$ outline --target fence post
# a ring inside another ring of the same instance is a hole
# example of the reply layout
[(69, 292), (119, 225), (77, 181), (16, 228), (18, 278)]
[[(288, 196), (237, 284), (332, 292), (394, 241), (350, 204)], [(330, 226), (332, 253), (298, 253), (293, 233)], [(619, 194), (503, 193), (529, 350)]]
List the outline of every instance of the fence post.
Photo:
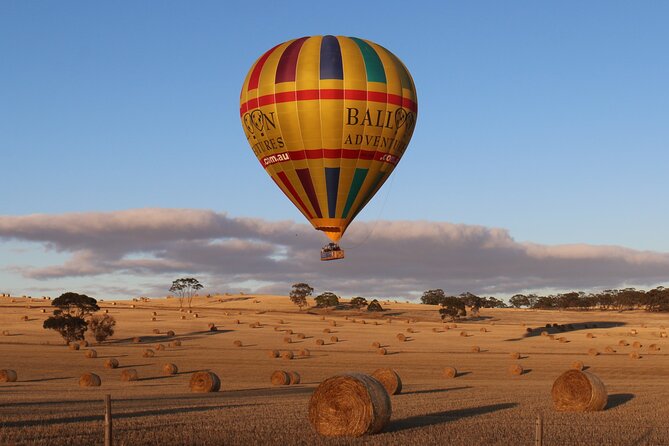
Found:
[(542, 415), (537, 415), (537, 417), (535, 423), (535, 446), (543, 446), (543, 420), (541, 416)]
[(104, 446), (112, 446), (112, 424), (111, 401), (111, 394), (106, 394), (104, 398), (105, 407), (104, 430)]

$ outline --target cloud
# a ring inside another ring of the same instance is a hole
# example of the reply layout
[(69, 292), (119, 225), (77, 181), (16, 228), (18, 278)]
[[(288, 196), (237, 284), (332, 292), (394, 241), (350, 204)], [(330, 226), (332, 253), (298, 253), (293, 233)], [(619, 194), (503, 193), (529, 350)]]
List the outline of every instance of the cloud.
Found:
[[(307, 225), (293, 222), (231, 217), (224, 213), (189, 209), (137, 209), (112, 212), (71, 213), (54, 215), (0, 216), (0, 239), (39, 243), (49, 250), (70, 255), (64, 262), (47, 266), (13, 265), (12, 269), (27, 279), (45, 280), (69, 278), (122, 276), (138, 278), (162, 291), (166, 278), (186, 273), (202, 277), (209, 290), (225, 291), (244, 285), (248, 291), (286, 293), (295, 281), (307, 281), (319, 291), (330, 290), (346, 295), (407, 297), (437, 286), (455, 294), (466, 290), (484, 294), (505, 294), (538, 289), (587, 289), (622, 286), (629, 283), (652, 286), (669, 280), (669, 254), (618, 247), (580, 244), (555, 246), (516, 242), (505, 229), (427, 221), (392, 221), (356, 222), (348, 231), (343, 244), (347, 251), (347, 260), (337, 262), (319, 262), (319, 248), (327, 239)], [(99, 288), (114, 289), (115, 283), (102, 283)]]

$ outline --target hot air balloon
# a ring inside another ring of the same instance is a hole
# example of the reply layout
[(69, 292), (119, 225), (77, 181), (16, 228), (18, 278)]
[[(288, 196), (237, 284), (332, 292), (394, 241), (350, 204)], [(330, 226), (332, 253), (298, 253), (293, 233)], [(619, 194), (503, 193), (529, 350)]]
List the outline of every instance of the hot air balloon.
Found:
[(243, 84), (240, 97), (240, 116), (245, 134), (250, 146), (261, 165), (284, 193), (317, 230), (323, 231), (332, 242), (321, 249), (321, 260), (331, 260), (344, 257), (344, 252), (337, 244), (351, 222), (381, 187), (399, 162), (409, 143), (417, 119), (417, 99), (415, 87), (409, 71), (397, 57), (382, 46), (361, 38), (325, 35), (299, 38), (282, 43), (265, 52), (251, 67)]

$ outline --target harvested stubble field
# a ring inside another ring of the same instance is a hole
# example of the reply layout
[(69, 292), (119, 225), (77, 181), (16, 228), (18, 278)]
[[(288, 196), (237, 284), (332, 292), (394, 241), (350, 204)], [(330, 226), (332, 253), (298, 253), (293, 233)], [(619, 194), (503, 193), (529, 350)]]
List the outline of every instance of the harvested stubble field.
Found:
[[(0, 330), (9, 332), (0, 338), (0, 369), (16, 369), (18, 381), (0, 384), (0, 445), (94, 445), (103, 443), (103, 395), (112, 394), (115, 445), (358, 444), (389, 445), (426, 444), (533, 444), (536, 415), (544, 417), (544, 445), (589, 444), (669, 445), (669, 388), (666, 384), (669, 367), (669, 339), (661, 337), (662, 326), (669, 326), (669, 316), (639, 312), (564, 312), (517, 310), (482, 310), (481, 320), (443, 325), (434, 306), (385, 302), (383, 314), (348, 311), (298, 311), (285, 296), (219, 296), (194, 299), (198, 318), (179, 310), (175, 299), (155, 299), (140, 303), (102, 302), (101, 307), (117, 319), (117, 332), (110, 341), (75, 350), (67, 349), (56, 333), (42, 329), (48, 301), (19, 299), (0, 298)], [(307, 422), (308, 402), (315, 387), (328, 376), (347, 371), (371, 373), (378, 368), (394, 368), (402, 378), (402, 394), (392, 396), (392, 419), (382, 433), (356, 439), (329, 439), (318, 436)], [(591, 413), (557, 413), (552, 407), (551, 386), (556, 377), (579, 359), (603, 381), (609, 393), (608, 409)], [(205, 370), (215, 372), (221, 379), (221, 392), (198, 394), (188, 392), (192, 372)], [(301, 384), (274, 387), (269, 378), (277, 368), (299, 372)], [(79, 388), (79, 377), (88, 371), (101, 376), (101, 387)], [(119, 377), (124, 368), (137, 370), (139, 380), (124, 383)], [(270, 358), (270, 350), (295, 352), (294, 359)], [(179, 373), (165, 376), (161, 367), (166, 363), (176, 364)], [(142, 352), (161, 343), (167, 347), (145, 359)], [(514, 377), (507, 372), (514, 363), (522, 364), (524, 374)], [(304, 334), (304, 340), (292, 335), (291, 343), (284, 343), (286, 330)], [(103, 366), (108, 358), (118, 358), (119, 367), (111, 370)], [(456, 367), (458, 377), (444, 378), (444, 367)], [(86, 358), (85, 351), (92, 346), (97, 352), (97, 358)], [(387, 349), (387, 355), (378, 355), (374, 342)], [(641, 359), (630, 359), (629, 352), (639, 350)], [(327, 327), (338, 342), (322, 335)], [(594, 357), (587, 354), (592, 347), (602, 353)], [(408, 337), (403, 343), (396, 338), (401, 331)], [(324, 346), (315, 345), (318, 337), (326, 339)], [(309, 349), (309, 356), (299, 356), (300, 349)], [(520, 352), (520, 359), (512, 359), (510, 352)], [(232, 341), (241, 339), (243, 347), (235, 347)], [(614, 346), (615, 353), (606, 353), (606, 346)], [(547, 323), (572, 327), (546, 327)], [(654, 343), (660, 350), (647, 350)], [(643, 344), (634, 350), (633, 341)], [(213, 322), (219, 330), (208, 329)], [(165, 334), (174, 329), (174, 337)]]

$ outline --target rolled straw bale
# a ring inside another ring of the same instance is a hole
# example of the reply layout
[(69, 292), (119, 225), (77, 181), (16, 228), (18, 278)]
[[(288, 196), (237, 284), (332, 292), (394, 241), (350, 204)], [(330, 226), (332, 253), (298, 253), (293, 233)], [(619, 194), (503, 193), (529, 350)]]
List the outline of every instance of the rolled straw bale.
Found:
[(159, 351), (163, 351), (165, 350), (165, 346), (162, 344), (157, 344), (155, 347), (156, 350)]
[(288, 372), (289, 378), (289, 384), (291, 385), (300, 384), (301, 380), (301, 377), (298, 372), (292, 371), (290, 372)]
[(511, 352), (510, 355), (511, 359), (517, 360), (520, 359), (521, 356), (519, 352)]
[(41, 309), (41, 313), (46, 313), (46, 309)]
[(638, 349), (642, 347), (642, 345), (639, 341), (635, 341), (632, 345), (633, 348)]
[(390, 419), (392, 411), (390, 398), (386, 390), (380, 382), (370, 376), (359, 373), (348, 373), (327, 378), (318, 386), (310, 398), (309, 407), (309, 422), (319, 434), (330, 437), (341, 437), (346, 436), (357, 437), (367, 434), (379, 433), (387, 424)]
[(241, 323), (239, 319), (236, 319), (232, 322), (235, 324), (239, 324)]
[(322, 339), (316, 339), (315, 341), (316, 345), (324, 345), (324, 340)]
[(152, 314), (152, 316), (157, 316), (158, 315), (156, 311), (153, 311)]
[(406, 332), (409, 333), (414, 333), (414, 329), (410, 327), (406, 329)]
[(656, 345), (658, 344), (650, 344), (648, 347), (648, 351), (658, 351), (661, 349)]
[(154, 357), (155, 355), (155, 354), (154, 350), (150, 349), (145, 349), (145, 350), (143, 353), (143, 357), (148, 358)]
[(120, 376), (121, 381), (134, 381), (138, 380), (138, 374), (136, 370), (137, 369), (123, 369)]
[(667, 332), (660, 332), (660, 337), (663, 338), (667, 338), (668, 336)]
[(638, 334), (638, 331), (635, 329), (631, 329), (629, 332), (630, 335), (634, 336)]
[(199, 318), (199, 314), (197, 313), (195, 313), (193, 314), (194, 318)]
[(322, 316), (321, 315), (320, 320), (324, 321), (325, 320), (325, 316)]
[(186, 318), (186, 316), (185, 315), (181, 315), (180, 318), (181, 320), (185, 320)]
[(328, 328), (324, 328), (326, 329), (323, 329), (323, 333), (326, 334), (331, 332), (332, 331)]
[(608, 398), (606, 388), (600, 379), (595, 375), (586, 371), (582, 371), (571, 369), (560, 375), (554, 382), (551, 393), (555, 409), (561, 411), (582, 412), (603, 410), (606, 407)]
[(85, 354), (86, 358), (97, 358), (97, 351), (93, 349), (88, 349)]
[(3, 330), (2, 333), (3, 336), (9, 336), (10, 334), (11, 333), (7, 330)]
[(176, 340), (171, 342), (168, 344), (170, 347), (177, 347), (181, 346), (181, 342), (180, 340)]
[(614, 347), (608, 346), (605, 348), (605, 352), (608, 353), (614, 353), (616, 352), (615, 349), (612, 348)]
[(569, 341), (564, 337), (559, 337), (558, 340), (561, 343), (566, 343)]
[(282, 324), (284, 324), (284, 321), (281, 319), (279, 319), (277, 323), (281, 325)]
[(599, 354), (598, 350), (594, 348), (590, 348), (588, 351), (588, 354), (591, 356), (598, 356)]
[(294, 358), (294, 355), (292, 351), (283, 351), (281, 354), (282, 359), (291, 360)]
[(152, 331), (153, 334), (160, 334), (160, 329), (156, 328), (155, 327)]
[(191, 377), (189, 385), (191, 392), (203, 393), (210, 392), (215, 392), (219, 391), (221, 383), (219, 377), (215, 373), (211, 372), (195, 372)]
[(480, 352), (480, 347), (478, 346), (472, 346), (471, 348), (471, 352), (478, 353)]
[(237, 347), (242, 347), (243, 344), (242, 343), (240, 340), (235, 340), (233, 343), (234, 346)]
[(218, 331), (218, 327), (215, 324), (211, 323), (207, 325), (209, 326), (208, 327), (209, 331), (214, 332)]
[(467, 337), (468, 335), (466, 331), (462, 330), (460, 333), (460, 336), (463, 337)]
[(29, 317), (26, 315), (25, 315), (21, 317), (21, 320), (24, 321), (29, 321)]
[(522, 365), (518, 364), (514, 364), (509, 367), (508, 372), (510, 375), (517, 376), (522, 375), (524, 371)]
[(582, 371), (584, 368), (585, 367), (583, 362), (579, 360), (578, 361), (574, 361), (571, 366), (571, 368), (575, 370)]
[(88, 341), (84, 340), (81, 340), (77, 343), (81, 346), (79, 347), (88, 347), (89, 345)]
[(284, 343), (291, 343), (292, 341), (291, 337), (287, 336), (289, 337), (284, 337), (283, 340)]
[(381, 346), (380, 342), (376, 341), (372, 343), (372, 347), (375, 348), (380, 348)]
[(291, 335), (293, 334), (293, 330), (291, 329), (285, 329), (284, 332), (286, 334)]
[(173, 337), (175, 336), (175, 332), (172, 330), (168, 330), (166, 333), (167, 336), (169, 337)]
[(104, 366), (106, 367), (104, 368), (112, 369), (117, 368), (119, 365), (119, 361), (115, 358), (111, 358), (106, 360)]
[(298, 339), (305, 339), (305, 337), (306, 337), (304, 333), (297, 333), (296, 336)]
[(165, 375), (176, 375), (178, 372), (178, 368), (175, 364), (171, 363), (166, 363), (162, 365), (162, 370)]
[(381, 348), (381, 347), (377, 349), (377, 354), (382, 355), (387, 355), (387, 352), (386, 348)]
[(134, 305), (133, 303), (131, 306), (132, 309), (135, 309), (136, 307), (135, 303)]
[(387, 391), (389, 395), (395, 395), (401, 393), (402, 387), (402, 383), (401, 379), (399, 375), (394, 369), (390, 368), (382, 368), (374, 371), (371, 376), (379, 381), (384, 386)]
[(621, 340), (618, 342), (618, 346), (627, 346), (629, 345), (625, 340)]
[(281, 331), (283, 330), (282, 327), (276, 326), (274, 327), (274, 331)]
[(151, 320), (152, 321), (157, 321), (157, 318), (156, 317), (152, 317)]
[(302, 357), (309, 357), (310, 355), (310, 351), (307, 349), (301, 349), (300, 351), (299, 349), (298, 355)]
[(251, 323), (247, 326), (249, 326), (249, 328), (256, 328), (257, 326), (257, 324), (255, 323)]
[(532, 333), (533, 331), (533, 329), (529, 327), (527, 327), (526, 330), (527, 333)]
[(16, 382), (17, 380), (17, 374), (15, 370), (7, 369), (1, 369), (0, 372), (0, 382)]
[(330, 326), (337, 326), (337, 322), (334, 320), (330, 320), (329, 323)]
[(480, 327), (480, 332), (482, 333), (486, 333), (487, 331), (488, 330), (484, 327), (482, 327), (481, 329)]
[(289, 385), (290, 383), (290, 377), (288, 372), (280, 370), (277, 370), (272, 373), (270, 378), (272, 385)]
[(587, 333), (586, 335), (586, 339), (587, 338), (591, 339), (595, 337), (594, 336), (592, 333)]
[(406, 341), (406, 336), (404, 334), (400, 333), (398, 334), (397, 335), (397, 339), (402, 342)]
[(548, 332), (546, 331), (542, 331), (541, 334), (541, 336), (548, 336)]
[(280, 354), (278, 350), (271, 350), (267, 352), (267, 353), (270, 358), (278, 358)]
[(633, 351), (629, 353), (629, 357), (632, 359), (640, 359), (641, 357), (638, 351)]
[(93, 373), (84, 373), (79, 380), (79, 387), (99, 387), (101, 384), (101, 380), (99, 376)]
[(70, 343), (68, 347), (72, 350), (78, 350), (80, 349), (80, 345), (77, 343)]
[(436, 327), (433, 327), (432, 330), (434, 333), (439, 333), (440, 331), (440, 329)]
[(142, 338), (140, 337), (134, 337), (133, 340), (134, 343), (140, 343), (142, 342)]
[(443, 376), (446, 378), (453, 378), (457, 377), (457, 371), (455, 367), (448, 366), (444, 368), (443, 372)]
[(553, 334), (549, 335), (548, 334), (548, 338), (551, 340), (555, 340), (555, 335), (551, 335)]
[(337, 336), (331, 336), (330, 341), (334, 343), (337, 343), (339, 340)]

